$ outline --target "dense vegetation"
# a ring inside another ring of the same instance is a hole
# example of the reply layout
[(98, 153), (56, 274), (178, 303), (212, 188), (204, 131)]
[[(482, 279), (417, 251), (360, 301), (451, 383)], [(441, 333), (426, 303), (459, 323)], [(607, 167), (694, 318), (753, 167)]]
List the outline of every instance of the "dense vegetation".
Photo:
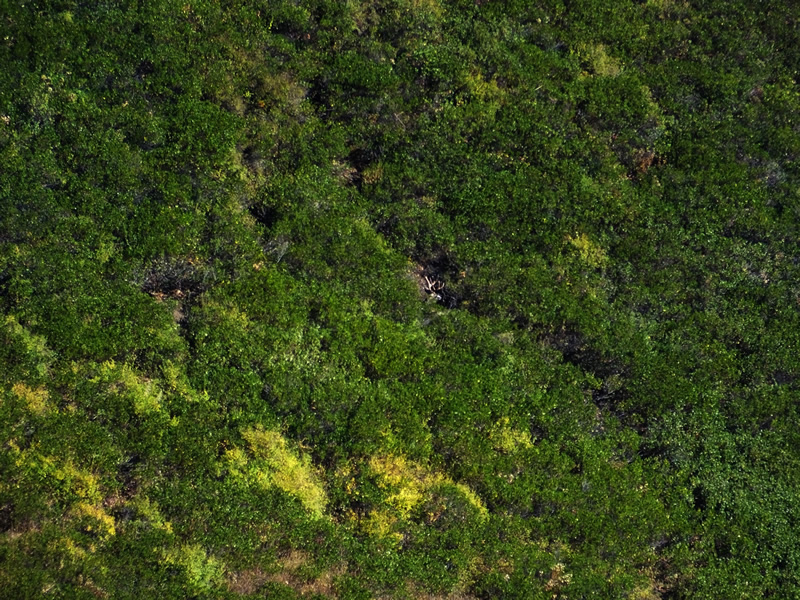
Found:
[(800, 598), (800, 333), (800, 7), (790, 0), (180, 0), (81, 2), (66, 0), (0, 1), (0, 574), (0, 591), (7, 598), (631, 598)]

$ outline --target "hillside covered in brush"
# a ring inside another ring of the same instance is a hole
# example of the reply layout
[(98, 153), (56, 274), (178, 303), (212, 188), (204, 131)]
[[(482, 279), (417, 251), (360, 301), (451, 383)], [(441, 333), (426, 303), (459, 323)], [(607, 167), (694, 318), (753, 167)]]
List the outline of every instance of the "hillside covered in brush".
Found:
[(790, 0), (107, 0), (4, 0), (0, 9), (0, 594), (7, 598), (212, 599), (795, 599), (800, 598), (800, 157), (800, 7)]

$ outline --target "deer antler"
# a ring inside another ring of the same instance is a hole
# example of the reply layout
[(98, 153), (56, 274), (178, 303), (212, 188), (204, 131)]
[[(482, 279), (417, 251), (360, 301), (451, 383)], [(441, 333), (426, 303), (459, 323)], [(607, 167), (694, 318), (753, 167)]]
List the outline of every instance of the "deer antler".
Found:
[(436, 295), (440, 295), (437, 293), (444, 289), (444, 283), (435, 279), (425, 276), (424, 278), (425, 282), (424, 291), (429, 294)]

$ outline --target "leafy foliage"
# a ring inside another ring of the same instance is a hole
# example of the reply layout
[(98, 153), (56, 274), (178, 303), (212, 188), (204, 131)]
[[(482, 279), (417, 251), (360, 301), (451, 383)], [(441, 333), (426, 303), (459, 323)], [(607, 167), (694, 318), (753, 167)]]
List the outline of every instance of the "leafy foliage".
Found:
[(174, 1), (82, 3), (38, 0), (3, 4), (0, 90), (0, 585), (9, 597), (137, 597), (769, 598), (800, 598), (798, 463), (798, 189), (798, 8), (785, 0), (706, 2), (383, 0)]

